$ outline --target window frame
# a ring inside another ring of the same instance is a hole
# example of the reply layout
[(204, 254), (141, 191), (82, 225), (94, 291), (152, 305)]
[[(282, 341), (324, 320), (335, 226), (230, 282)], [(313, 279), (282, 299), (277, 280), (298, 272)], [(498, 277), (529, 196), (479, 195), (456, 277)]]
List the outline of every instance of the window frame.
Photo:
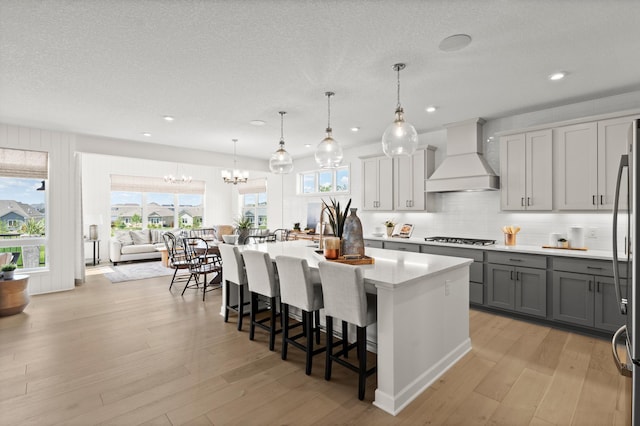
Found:
[[(351, 188), (352, 182), (350, 164), (341, 166), (331, 169), (319, 169), (300, 172), (297, 175), (297, 195), (308, 196), (322, 196), (331, 195), (335, 196), (351, 194)], [(347, 171), (349, 181), (347, 190), (341, 191), (336, 189), (338, 185), (337, 180), (338, 171)], [(327, 191), (321, 191), (320, 176), (328, 172), (331, 172), (331, 190)], [(304, 192), (305, 176), (313, 176), (315, 189), (311, 192)]]

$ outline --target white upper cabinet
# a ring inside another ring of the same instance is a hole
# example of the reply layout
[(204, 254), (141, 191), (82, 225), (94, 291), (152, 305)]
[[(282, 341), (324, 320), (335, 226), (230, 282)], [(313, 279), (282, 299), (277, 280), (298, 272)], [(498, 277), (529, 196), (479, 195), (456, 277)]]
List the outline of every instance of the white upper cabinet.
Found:
[[(598, 121), (598, 207), (612, 210), (615, 196), (615, 189), (619, 164), (622, 155), (628, 154), (632, 138), (632, 133), (633, 119), (628, 117), (602, 121)], [(622, 195), (627, 194), (627, 180), (623, 178), (620, 190)], [(622, 196), (620, 202), (620, 208), (627, 209), (626, 197)]]
[(553, 205), (552, 144), (552, 131), (551, 129), (505, 136), (500, 138), (501, 185), (501, 210), (535, 210), (539, 211), (552, 210)]
[(434, 148), (429, 147), (425, 149), (419, 149), (410, 157), (399, 157), (394, 160), (394, 195), (394, 210), (402, 211), (403, 210), (409, 211), (413, 210), (420, 211), (425, 211), (428, 207), (428, 197), (425, 193), (425, 181), (434, 170)]
[[(624, 117), (561, 127), (554, 130), (554, 146), (556, 161), (554, 165), (556, 176), (557, 209), (562, 210), (612, 210), (618, 167), (621, 155), (628, 153), (630, 146), (633, 117)], [(626, 192), (626, 185), (620, 189)], [(626, 208), (623, 202), (621, 208)]]
[(393, 210), (393, 160), (385, 156), (379, 156), (377, 157), (362, 159), (363, 180), (362, 184), (363, 190), (363, 210)]

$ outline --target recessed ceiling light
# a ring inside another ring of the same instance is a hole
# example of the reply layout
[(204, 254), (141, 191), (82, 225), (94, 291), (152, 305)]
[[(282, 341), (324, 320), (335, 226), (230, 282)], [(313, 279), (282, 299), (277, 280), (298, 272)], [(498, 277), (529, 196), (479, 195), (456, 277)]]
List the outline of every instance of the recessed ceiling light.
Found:
[(435, 112), (437, 109), (437, 107), (435, 106), (429, 106), (426, 108), (426, 112), (431, 113)]
[(163, 119), (168, 122), (170, 122), (174, 121), (174, 117), (172, 116), (167, 115), (163, 116)]
[(471, 43), (472, 39), (469, 35), (465, 34), (457, 34), (448, 37), (442, 40), (439, 45), (439, 49), (442, 51), (447, 52), (455, 51), (463, 49)]
[(143, 132), (142, 135), (146, 137), (151, 137), (151, 133), (147, 132)]
[(360, 129), (360, 127), (352, 127), (350, 130), (353, 132), (358, 132)]
[(305, 144), (305, 146), (304, 144), (305, 148), (310, 148), (313, 146), (310, 144)]
[(263, 126), (267, 123), (265, 121), (261, 120), (251, 120), (250, 123), (251, 125), (258, 126)]
[(557, 72), (550, 75), (548, 76), (549, 80), (554, 81), (562, 80), (566, 75), (566, 73), (564, 72)]

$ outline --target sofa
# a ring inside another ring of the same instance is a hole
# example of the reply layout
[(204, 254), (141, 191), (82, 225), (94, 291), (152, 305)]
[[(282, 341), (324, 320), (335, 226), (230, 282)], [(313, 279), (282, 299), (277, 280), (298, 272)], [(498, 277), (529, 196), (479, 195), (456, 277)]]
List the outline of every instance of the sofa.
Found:
[[(122, 230), (116, 231), (115, 235), (110, 239), (109, 248), (110, 261), (115, 265), (120, 262), (136, 260), (150, 260), (161, 259), (161, 252), (156, 249), (165, 247), (164, 241), (162, 235), (166, 231), (158, 229), (145, 229), (136, 231)], [(177, 229), (177, 233), (182, 232)]]

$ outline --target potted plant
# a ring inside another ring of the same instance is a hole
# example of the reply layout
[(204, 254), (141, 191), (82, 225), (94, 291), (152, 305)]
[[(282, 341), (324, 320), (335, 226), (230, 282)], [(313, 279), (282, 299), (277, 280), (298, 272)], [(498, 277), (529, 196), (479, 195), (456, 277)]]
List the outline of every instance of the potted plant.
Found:
[(394, 220), (395, 219), (389, 219), (385, 221), (384, 224), (386, 228), (386, 233), (388, 237), (390, 237), (396, 224)]
[(252, 220), (248, 217), (243, 214), (235, 220), (234, 224), (236, 229), (238, 236), (237, 244), (245, 244), (250, 232), (250, 230), (253, 224)]
[(339, 238), (342, 238), (345, 220), (348, 214), (351, 203), (351, 199), (350, 198), (344, 210), (341, 210), (340, 202), (337, 202), (334, 198), (330, 198), (331, 205), (327, 204), (323, 199), (323, 206), (327, 213), (330, 226), (332, 227), (334, 235)]
[(1, 266), (1, 271), (3, 272), (3, 276), (5, 280), (12, 280), (14, 276), (14, 272), (17, 267), (17, 265), (13, 263), (9, 263)]

